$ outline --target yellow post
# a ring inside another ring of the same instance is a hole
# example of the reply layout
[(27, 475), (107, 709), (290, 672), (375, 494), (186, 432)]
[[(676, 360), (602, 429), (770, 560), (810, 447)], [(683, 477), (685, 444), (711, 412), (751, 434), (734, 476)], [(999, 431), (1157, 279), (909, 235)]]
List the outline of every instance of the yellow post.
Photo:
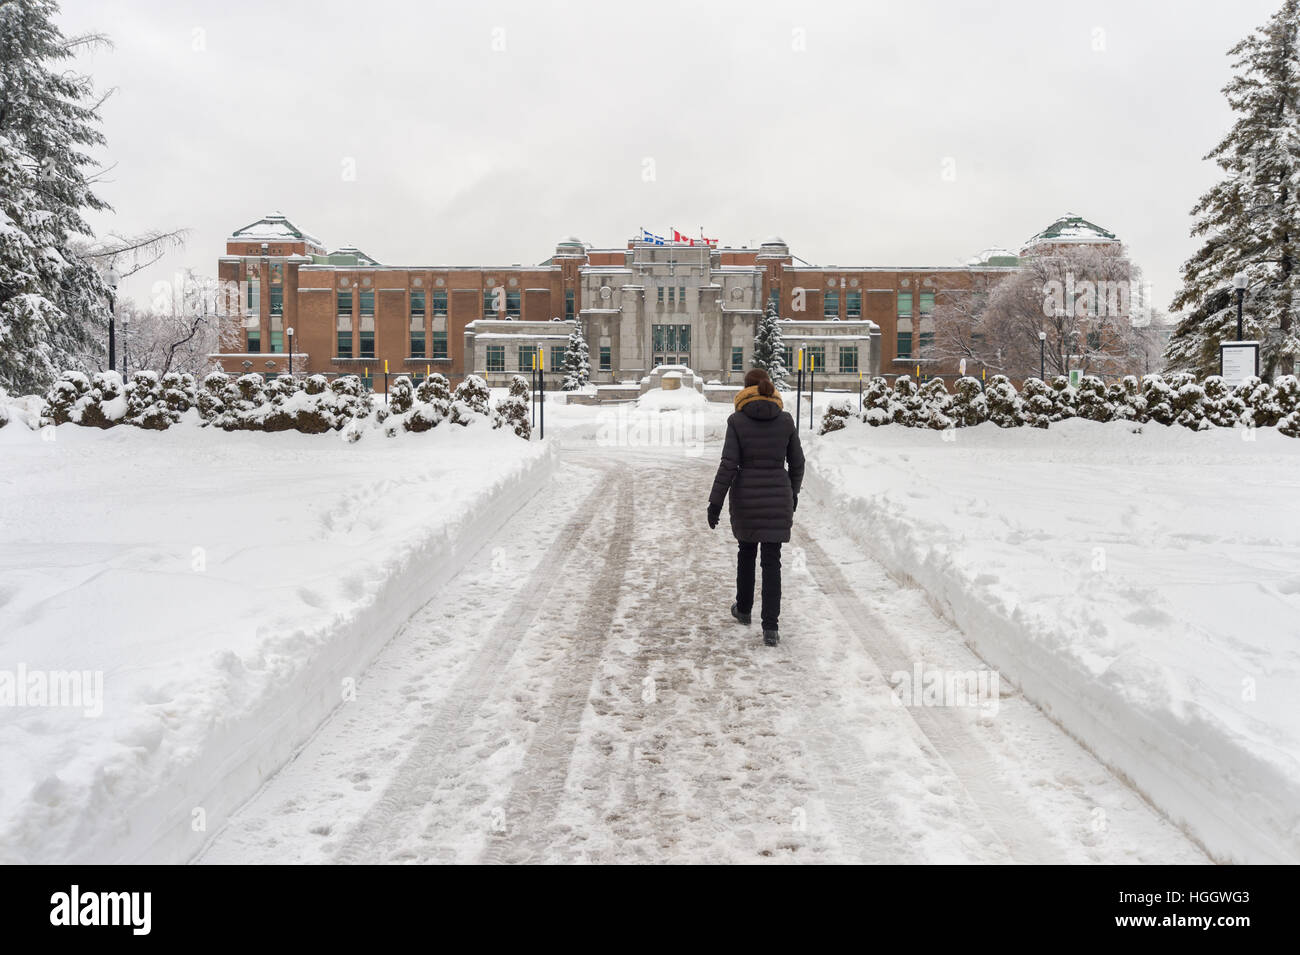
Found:
[(389, 364), (388, 359), (384, 359), (384, 370), (385, 374), (389, 374)]
[(797, 352), (797, 366), (796, 371), (803, 371), (803, 349), (804, 348), (800, 347)]
[(919, 367), (919, 362), (916, 366), (915, 373), (917, 379), (919, 380), (919, 374), (920, 376)]
[(537, 350), (538, 368), (539, 370), (544, 371), (544, 362), (545, 358), (543, 346), (538, 346)]
[(428, 364), (426, 364), (426, 378), (430, 376), (431, 372), (431, 366)]
[(809, 359), (810, 357), (810, 371), (815, 372), (815, 354), (810, 354)]

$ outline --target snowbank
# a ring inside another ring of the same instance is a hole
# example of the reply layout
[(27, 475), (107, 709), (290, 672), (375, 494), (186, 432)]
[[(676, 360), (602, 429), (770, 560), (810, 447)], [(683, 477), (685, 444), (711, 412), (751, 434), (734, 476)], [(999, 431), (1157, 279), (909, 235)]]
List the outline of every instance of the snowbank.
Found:
[(125, 428), (102, 430), (66, 425), (36, 433), (21, 427), (0, 428), (0, 581), (0, 672), (102, 671), (102, 716), (67, 707), (0, 706), (0, 862), (182, 862), (309, 737), (404, 620), (433, 595), (480, 541), (506, 522), (549, 475), (555, 460), (550, 447), (521, 441), (507, 430), (440, 428), (434, 433), (352, 444), (338, 435), (231, 433), (189, 427), (158, 433)]
[(837, 511), (856, 540), (893, 572), (917, 582), (959, 626), (979, 654), (1223, 861), (1300, 863), (1300, 586), (1300, 443), (1271, 429), (1192, 431), (1149, 424), (1137, 435), (1130, 423), (1055, 422), (1049, 430), (1001, 430), (990, 424), (944, 433), (859, 424), (809, 443), (809, 488)]

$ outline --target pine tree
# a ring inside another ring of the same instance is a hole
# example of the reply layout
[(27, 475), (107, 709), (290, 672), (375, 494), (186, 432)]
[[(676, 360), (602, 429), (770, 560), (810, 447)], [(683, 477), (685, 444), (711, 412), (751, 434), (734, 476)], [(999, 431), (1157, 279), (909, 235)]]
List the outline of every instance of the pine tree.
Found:
[(61, 68), (78, 46), (98, 39), (94, 37), (66, 38), (52, 22), (58, 6), (51, 0), (8, 0), (0, 5), (0, 384), (19, 394), (42, 390), (54, 382), (61, 371), (86, 367), (86, 358), (100, 352), (101, 331), (108, 319), (108, 290), (90, 261), (78, 252), (77, 238), (93, 234), (82, 213), (109, 208), (91, 189), (86, 172), (90, 162), (84, 150), (103, 144), (88, 79)]
[(1291, 370), (1300, 353), (1300, 172), (1300, 0), (1285, 0), (1280, 10), (1264, 25), (1230, 49), (1235, 76), (1222, 91), (1237, 118), (1231, 130), (1205, 158), (1214, 160), (1226, 175), (1194, 206), (1192, 235), (1206, 237), (1203, 246), (1183, 265), (1183, 285), (1171, 307), (1201, 309), (1178, 326), (1165, 352), (1169, 369), (1203, 376), (1218, 371), (1218, 344), (1230, 332), (1235, 338), (1235, 301), (1224, 295), (1235, 273), (1244, 272), (1249, 280), (1246, 308), (1261, 328), (1261, 367), (1265, 378)]
[(590, 379), (589, 349), (580, 325), (576, 325), (569, 336), (564, 358), (564, 377), (561, 388), (565, 391), (576, 391), (585, 386)]
[(785, 381), (788, 371), (784, 365), (784, 349), (775, 299), (769, 301), (764, 315), (759, 321), (753, 344), (751, 365), (766, 371), (771, 379), (779, 390), (786, 390), (787, 386)]

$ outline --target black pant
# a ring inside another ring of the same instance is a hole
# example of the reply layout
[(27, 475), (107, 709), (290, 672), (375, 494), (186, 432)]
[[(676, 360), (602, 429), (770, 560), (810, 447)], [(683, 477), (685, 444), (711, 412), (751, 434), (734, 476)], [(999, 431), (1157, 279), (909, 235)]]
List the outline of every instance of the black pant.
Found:
[(755, 559), (761, 549), (762, 585), (761, 590), (761, 621), (764, 629), (777, 629), (780, 610), (781, 595), (780, 542), (738, 542), (737, 580), (737, 608), (741, 613), (750, 614), (754, 601), (755, 577)]

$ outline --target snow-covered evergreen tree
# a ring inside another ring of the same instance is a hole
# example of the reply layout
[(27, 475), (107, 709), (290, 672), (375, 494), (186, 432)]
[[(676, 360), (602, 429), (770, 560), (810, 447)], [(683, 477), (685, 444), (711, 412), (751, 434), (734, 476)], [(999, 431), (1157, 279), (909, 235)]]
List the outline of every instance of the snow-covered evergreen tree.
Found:
[(952, 401), (951, 397), (942, 378), (936, 377), (928, 380), (922, 384), (918, 392), (920, 406), (912, 422), (914, 426), (937, 430), (946, 430), (955, 426), (954, 422), (949, 413)]
[(1076, 415), (1082, 419), (1100, 422), (1108, 422), (1115, 418), (1115, 406), (1108, 396), (1108, 390), (1103, 380), (1097, 376), (1087, 375), (1082, 378), (1074, 396), (1074, 410)]
[(874, 427), (891, 423), (894, 418), (893, 408), (894, 402), (893, 390), (886, 378), (877, 376), (868, 381), (864, 390), (863, 403), (863, 421)]
[(77, 247), (77, 237), (92, 235), (83, 213), (109, 208), (92, 190), (87, 178), (87, 150), (103, 143), (89, 80), (64, 67), (78, 46), (97, 38), (65, 38), (52, 21), (58, 6), (51, 0), (8, 0), (0, 4), (0, 384), (19, 394), (41, 391), (53, 383), (61, 371), (86, 368), (86, 356), (102, 351), (102, 330), (107, 324), (109, 292), (96, 269)]
[(1235, 338), (1235, 300), (1228, 291), (1234, 273), (1245, 272), (1249, 281), (1246, 309), (1260, 326), (1261, 366), (1265, 379), (1292, 369), (1300, 353), (1300, 157), (1300, 0), (1285, 0), (1276, 15), (1232, 48), (1234, 77), (1222, 91), (1236, 116), (1235, 124), (1206, 157), (1220, 166), (1225, 177), (1207, 192), (1194, 207), (1192, 236), (1205, 237), (1204, 245), (1183, 265), (1183, 286), (1173, 301), (1174, 309), (1200, 309), (1177, 327), (1166, 351), (1168, 368), (1204, 376), (1218, 370), (1218, 344), (1229, 332)]
[(1114, 417), (1118, 420), (1126, 420), (1141, 423), (1148, 421), (1146, 403), (1138, 377), (1130, 375), (1124, 377), (1121, 381), (1111, 384), (1107, 390), (1107, 398), (1114, 407)]
[(963, 376), (955, 384), (952, 399), (948, 413), (956, 427), (972, 427), (988, 420), (988, 404), (979, 380), (969, 376)]
[(826, 402), (818, 434), (823, 435), (846, 428), (849, 419), (853, 416), (854, 411), (851, 399), (843, 398), (833, 398)]
[(1015, 388), (1007, 376), (998, 374), (989, 379), (985, 394), (988, 410), (988, 419), (1000, 428), (1009, 428), (1021, 426), (1025, 423), (1022, 414), (1022, 401)]
[(1229, 428), (1237, 426), (1241, 422), (1245, 409), (1244, 403), (1219, 375), (1213, 375), (1206, 378), (1203, 384), (1203, 411), (1205, 418), (1212, 426)]
[(564, 355), (564, 376), (561, 387), (565, 391), (577, 391), (586, 385), (590, 379), (589, 347), (579, 324), (570, 333)]
[(1071, 385), (1068, 377), (1064, 375), (1057, 375), (1050, 384), (1052, 402), (1051, 421), (1060, 421), (1077, 416), (1075, 403), (1076, 397), (1075, 390)]
[(410, 410), (414, 403), (415, 394), (410, 377), (405, 375), (399, 375), (391, 384), (388, 403), (390, 411), (396, 414), (403, 414)]
[(1041, 379), (1035, 377), (1025, 380), (1020, 392), (1021, 408), (1021, 416), (1024, 423), (1032, 427), (1041, 428), (1048, 428), (1056, 405), (1053, 389)]
[(891, 422), (909, 427), (915, 426), (922, 409), (922, 402), (917, 384), (910, 375), (900, 375), (895, 378), (893, 389), (893, 400), (891, 404)]
[(1163, 425), (1171, 425), (1176, 421), (1177, 413), (1175, 406), (1176, 396), (1168, 381), (1159, 374), (1143, 376), (1141, 384), (1147, 419)]
[(764, 369), (779, 390), (787, 390), (788, 386), (785, 379), (789, 372), (784, 365), (784, 348), (775, 300), (769, 300), (765, 313), (758, 323), (752, 350), (751, 367)]

